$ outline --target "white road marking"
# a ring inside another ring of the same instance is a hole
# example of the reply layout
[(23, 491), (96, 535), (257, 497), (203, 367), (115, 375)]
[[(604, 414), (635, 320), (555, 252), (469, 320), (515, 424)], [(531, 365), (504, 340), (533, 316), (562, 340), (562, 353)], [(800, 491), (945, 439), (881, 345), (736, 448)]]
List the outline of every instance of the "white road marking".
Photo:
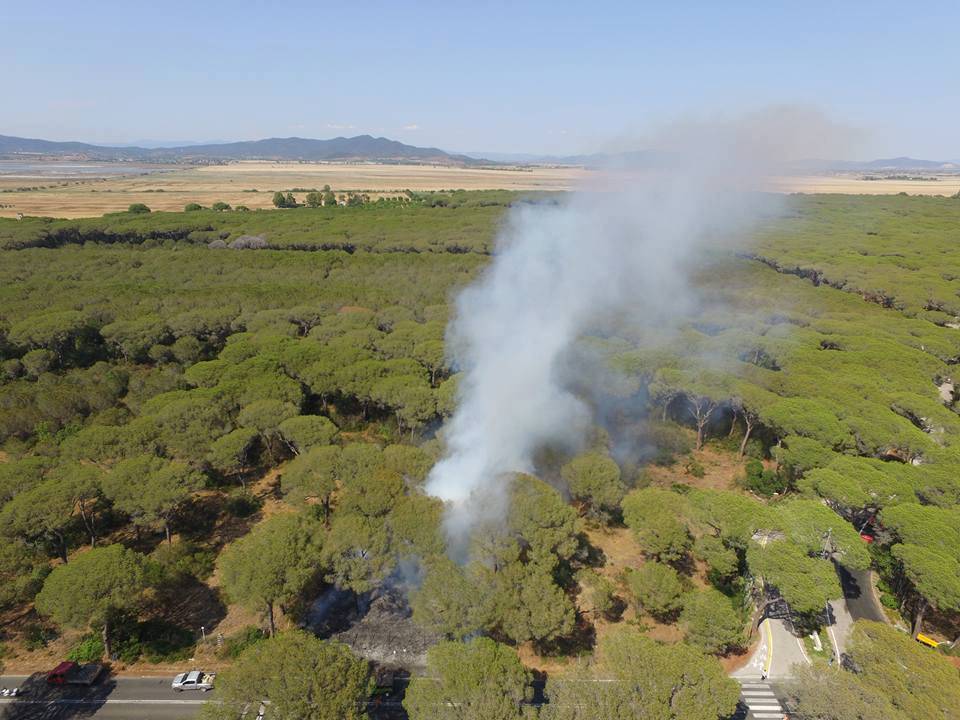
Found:
[(202, 705), (205, 700), (159, 699), (83, 699), (57, 698), (44, 700), (29, 699), (18, 697), (16, 698), (0, 698), (0, 704), (28, 704), (51, 705), (59, 704), (78, 705), (91, 705), (114, 704), (123, 705), (127, 704), (136, 705), (140, 704), (149, 705)]

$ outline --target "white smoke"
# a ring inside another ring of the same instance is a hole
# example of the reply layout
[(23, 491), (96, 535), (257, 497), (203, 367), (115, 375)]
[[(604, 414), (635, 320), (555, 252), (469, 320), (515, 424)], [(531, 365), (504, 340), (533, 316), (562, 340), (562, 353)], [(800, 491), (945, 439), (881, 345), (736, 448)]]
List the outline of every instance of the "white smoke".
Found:
[(558, 375), (560, 359), (582, 335), (611, 315), (642, 315), (646, 325), (666, 327), (696, 297), (688, 283), (690, 263), (704, 249), (747, 227), (764, 199), (755, 191), (761, 178), (784, 158), (776, 148), (789, 146), (791, 155), (813, 157), (811, 145), (798, 142), (797, 123), (784, 122), (784, 112), (777, 115), (783, 137), (757, 114), (737, 122), (708, 125), (687, 124), (659, 136), (665, 151), (652, 171), (613, 170), (602, 173), (596, 181), (558, 203), (527, 204), (514, 208), (498, 238), (495, 258), (481, 277), (459, 295), (447, 339), (453, 367), (461, 371), (457, 409), (445, 429), (446, 452), (428, 476), (427, 491), (448, 502), (447, 529), (451, 542), (461, 548), (475, 522), (503, 513), (507, 473), (532, 471), (537, 449), (560, 444), (576, 448), (592, 422), (589, 410)]

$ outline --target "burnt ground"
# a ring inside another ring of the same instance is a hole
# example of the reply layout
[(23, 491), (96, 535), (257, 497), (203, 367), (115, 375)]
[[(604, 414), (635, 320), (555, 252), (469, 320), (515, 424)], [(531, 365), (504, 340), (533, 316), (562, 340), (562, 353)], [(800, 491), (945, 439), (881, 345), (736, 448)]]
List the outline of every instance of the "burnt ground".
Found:
[(440, 639), (433, 634), (425, 631), (414, 623), (405, 592), (402, 588), (388, 587), (377, 589), (370, 598), (360, 597), (351, 591), (328, 587), (311, 605), (306, 616), (306, 627), (319, 637), (337, 640), (345, 643), (358, 655), (372, 662), (378, 670), (414, 672), (425, 670), (427, 650)]

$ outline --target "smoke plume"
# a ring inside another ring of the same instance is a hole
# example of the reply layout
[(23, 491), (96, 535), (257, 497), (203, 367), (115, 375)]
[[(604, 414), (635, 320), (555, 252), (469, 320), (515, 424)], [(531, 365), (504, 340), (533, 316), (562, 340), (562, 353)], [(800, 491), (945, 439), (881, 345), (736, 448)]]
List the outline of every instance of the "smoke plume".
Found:
[(820, 116), (779, 109), (728, 122), (679, 124), (646, 141), (655, 150), (645, 168), (611, 168), (598, 174), (596, 180), (560, 201), (522, 204), (512, 209), (499, 236), (493, 260), (481, 277), (459, 294), (447, 336), (451, 365), (461, 373), (456, 411), (444, 429), (446, 452), (430, 473), (426, 490), (447, 502), (447, 533), (455, 554), (461, 551), (474, 524), (503, 515), (508, 473), (533, 471), (536, 452), (544, 446), (578, 448), (592, 422), (589, 408), (569, 387), (590, 384), (589, 376), (571, 381), (561, 360), (579, 338), (613, 316), (642, 319), (644, 325), (665, 329), (695, 302), (696, 294), (689, 282), (691, 264), (706, 249), (744, 231), (771, 197), (756, 192), (763, 178), (785, 160), (822, 155), (824, 147), (807, 139), (836, 137)]

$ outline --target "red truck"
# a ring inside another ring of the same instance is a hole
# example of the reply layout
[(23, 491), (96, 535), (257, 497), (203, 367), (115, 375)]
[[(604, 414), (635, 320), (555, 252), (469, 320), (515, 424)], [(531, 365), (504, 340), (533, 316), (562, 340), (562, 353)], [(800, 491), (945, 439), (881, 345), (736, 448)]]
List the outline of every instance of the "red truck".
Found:
[(63, 661), (47, 674), (47, 683), (53, 685), (91, 685), (96, 682), (105, 670), (105, 665), (97, 663), (90, 663), (82, 665), (72, 661)]

